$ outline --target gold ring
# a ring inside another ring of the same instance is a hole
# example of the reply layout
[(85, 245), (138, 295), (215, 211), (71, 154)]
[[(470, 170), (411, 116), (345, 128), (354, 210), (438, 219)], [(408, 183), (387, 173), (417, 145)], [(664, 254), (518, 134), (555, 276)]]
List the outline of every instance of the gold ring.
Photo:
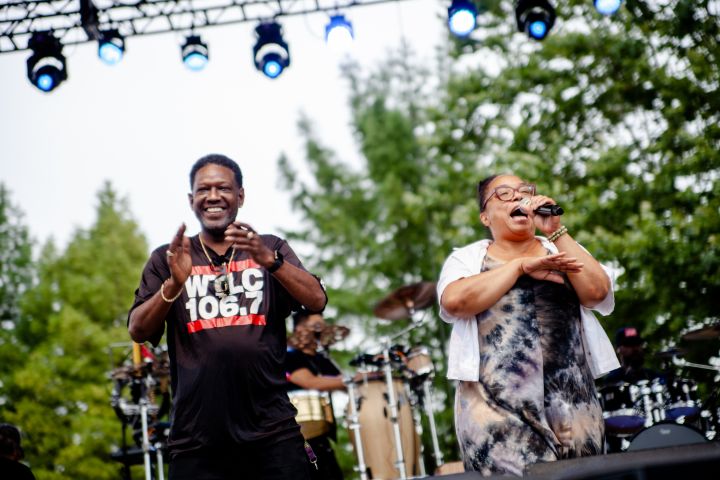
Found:
[(166, 251), (166, 256), (169, 257), (176, 255), (171, 251), (169, 249), (167, 250)]
[(247, 237), (250, 241), (253, 237), (254, 239), (254, 232), (250, 231), (247, 235)]

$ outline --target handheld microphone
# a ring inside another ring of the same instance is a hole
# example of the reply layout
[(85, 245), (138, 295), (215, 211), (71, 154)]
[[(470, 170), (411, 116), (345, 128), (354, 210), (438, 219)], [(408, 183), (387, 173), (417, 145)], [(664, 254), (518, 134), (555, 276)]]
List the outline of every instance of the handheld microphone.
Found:
[(563, 208), (557, 205), (550, 204), (546, 204), (539, 207), (535, 210), (535, 213), (544, 216), (558, 216), (563, 215), (564, 211)]

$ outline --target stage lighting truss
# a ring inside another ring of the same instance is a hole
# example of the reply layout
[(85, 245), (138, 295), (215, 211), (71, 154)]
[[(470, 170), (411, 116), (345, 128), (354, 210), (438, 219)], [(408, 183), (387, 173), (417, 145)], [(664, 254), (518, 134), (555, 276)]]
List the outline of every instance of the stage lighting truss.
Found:
[(330, 20), (325, 27), (325, 41), (328, 46), (335, 50), (341, 51), (345, 51), (349, 50), (353, 43), (354, 39), (354, 32), (352, 24), (343, 14), (335, 14), (330, 16)]
[(27, 76), (31, 83), (44, 92), (49, 92), (56, 88), (63, 81), (67, 79), (67, 75), (65, 58), (62, 53), (62, 46), (59, 40), (53, 36), (52, 32), (35, 32), (27, 43), (33, 53), (27, 60)]
[(254, 63), (257, 69), (269, 78), (274, 79), (278, 77), (290, 63), (290, 57), (288, 45), (283, 39), (281, 26), (276, 22), (260, 23), (255, 29), (258, 39), (253, 49)]
[(205, 68), (209, 60), (209, 51), (207, 46), (198, 35), (191, 35), (186, 38), (185, 44), (182, 46), (181, 51), (183, 62), (188, 69), (195, 71), (199, 71)]
[(594, 5), (596, 9), (600, 14), (608, 16), (615, 14), (619, 9), (622, 3), (622, 0), (594, 0)]
[(556, 16), (555, 10), (548, 0), (517, 0), (515, 11), (518, 31), (525, 32), (531, 38), (540, 41), (544, 39), (552, 28), (554, 24)]
[(453, 0), (448, 10), (448, 25), (451, 32), (456, 36), (461, 38), (466, 37), (475, 29), (477, 20), (478, 10), (473, 0)]
[(108, 65), (115, 65), (121, 61), (125, 51), (125, 45), (124, 38), (119, 33), (117, 29), (114, 29), (101, 32), (98, 42), (98, 55), (101, 60)]

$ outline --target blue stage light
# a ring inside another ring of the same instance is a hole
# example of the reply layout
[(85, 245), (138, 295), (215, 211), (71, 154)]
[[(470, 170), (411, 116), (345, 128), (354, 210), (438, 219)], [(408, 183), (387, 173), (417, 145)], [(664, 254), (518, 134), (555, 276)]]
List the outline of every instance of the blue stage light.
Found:
[(191, 35), (186, 38), (186, 42), (181, 49), (181, 53), (184, 65), (189, 69), (195, 71), (199, 71), (205, 68), (209, 60), (209, 51), (207, 46), (198, 35)]
[(59, 40), (53, 36), (51, 32), (36, 32), (32, 34), (27, 46), (32, 50), (32, 54), (27, 60), (27, 76), (31, 83), (43, 92), (49, 92), (54, 89), (67, 78), (65, 58), (62, 53), (62, 46)]
[(264, 63), (263, 64), (262, 70), (265, 75), (270, 78), (275, 78), (279, 76), (282, 72), (283, 68), (282, 61), (281, 57), (275, 53), (268, 53), (263, 59)]
[(476, 19), (478, 12), (477, 8), (473, 2), (468, 0), (453, 0), (451, 5), (448, 9), (448, 25), (450, 30), (455, 36), (462, 37), (468, 36), (476, 27)]
[(102, 32), (98, 44), (98, 56), (106, 65), (115, 65), (121, 61), (123, 57), (125, 49), (124, 39), (119, 34), (118, 30), (110, 30)]
[(277, 22), (262, 23), (255, 28), (258, 39), (253, 49), (254, 62), (257, 69), (271, 79), (277, 78), (290, 64), (290, 57), (288, 45), (282, 38), (281, 26)]
[(53, 75), (49, 73), (43, 73), (38, 75), (37, 80), (37, 87), (42, 90), (46, 92), (51, 91), (55, 87), (56, 83), (55, 79)]
[(546, 37), (553, 26), (556, 18), (555, 10), (548, 0), (518, 0), (516, 4), (515, 10), (517, 26), (518, 30), (526, 32), (529, 37), (538, 40), (542, 40)]
[(354, 38), (354, 31), (351, 22), (347, 20), (345, 16), (341, 14), (332, 15), (328, 23), (325, 27), (325, 40), (327, 45), (336, 50), (343, 51), (347, 51), (352, 45)]
[(546, 36), (548, 28), (546, 22), (539, 20), (537, 20), (530, 23), (529, 28), (528, 26), (530, 36), (537, 39), (542, 39)]
[(596, 9), (599, 13), (607, 16), (615, 14), (619, 9), (623, 0), (594, 0), (594, 4)]

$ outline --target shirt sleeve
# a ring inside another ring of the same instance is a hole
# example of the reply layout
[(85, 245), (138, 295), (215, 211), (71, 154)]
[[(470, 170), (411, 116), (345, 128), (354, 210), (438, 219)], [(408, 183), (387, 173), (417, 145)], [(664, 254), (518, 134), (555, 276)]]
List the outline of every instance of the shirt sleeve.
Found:
[(285, 363), (285, 370), (288, 377), (293, 373), (303, 368), (306, 368), (312, 371), (311, 367), (305, 355), (301, 352), (297, 350), (293, 349), (287, 352)]
[(457, 280), (471, 276), (477, 273), (472, 267), (465, 257), (460, 251), (454, 251), (443, 265), (437, 284), (437, 293), (440, 310), (440, 317), (445, 321), (452, 324), (458, 320), (463, 320), (463, 318), (453, 316), (442, 307), (442, 296), (445, 289), (448, 285)]
[[(145, 266), (141, 276), (139, 287), (135, 291), (135, 299), (129, 311), (127, 321), (129, 326), (130, 316), (134, 310), (152, 297), (160, 288), (165, 279), (169, 278), (170, 274), (168, 266), (164, 258), (164, 253), (169, 245), (164, 245), (153, 252)], [(150, 342), (157, 347), (161, 339), (164, 332), (164, 327), (151, 337)]]
[[(282, 254), (285, 261), (307, 272), (307, 270), (295, 253), (286, 240), (278, 238), (274, 248)], [(322, 280), (318, 276), (309, 272), (320, 286), (325, 296), (325, 300), (323, 308), (318, 311), (314, 311), (311, 313), (321, 313), (327, 303), (328, 299), (326, 290)], [(300, 310), (303, 306), (287, 292), (286, 292), (292, 312)]]

